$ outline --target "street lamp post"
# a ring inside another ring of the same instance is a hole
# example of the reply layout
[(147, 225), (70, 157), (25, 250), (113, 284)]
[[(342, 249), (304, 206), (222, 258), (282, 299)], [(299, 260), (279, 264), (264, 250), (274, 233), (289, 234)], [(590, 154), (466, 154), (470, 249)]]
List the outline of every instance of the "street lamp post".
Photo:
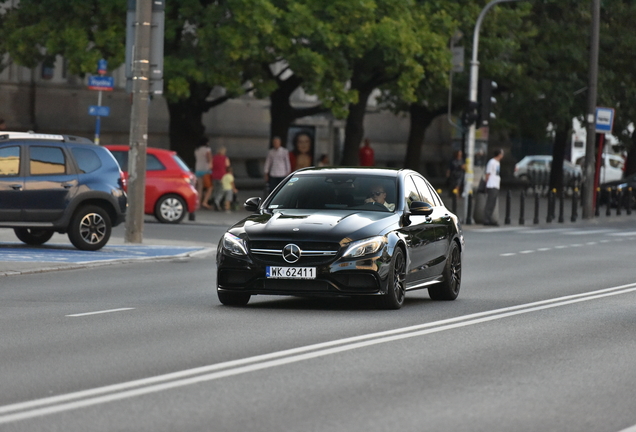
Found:
[[(478, 56), (479, 34), (480, 28), (485, 15), (491, 8), (497, 4), (505, 2), (519, 1), (521, 0), (491, 0), (482, 10), (477, 20), (474, 32), (470, 75), (469, 92), (469, 106), (476, 106), (477, 100), (479, 65)], [(468, 130), (466, 156), (466, 164), (464, 196), (464, 221), (469, 220), (467, 200), (472, 191), (474, 178), (474, 159), (475, 145), (476, 125), (473, 121)]]

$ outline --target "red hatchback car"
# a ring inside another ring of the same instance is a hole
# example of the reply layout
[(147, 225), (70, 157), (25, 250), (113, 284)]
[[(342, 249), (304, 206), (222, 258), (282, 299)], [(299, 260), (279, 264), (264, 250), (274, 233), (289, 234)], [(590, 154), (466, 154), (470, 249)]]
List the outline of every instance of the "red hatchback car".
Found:
[[(196, 179), (194, 175), (180, 157), (174, 151), (163, 149), (147, 147), (145, 199), (144, 213), (155, 216), (162, 223), (178, 223), (182, 221), (186, 214), (195, 212), (199, 206), (199, 196), (195, 186)], [(104, 145), (110, 151), (118, 162), (127, 180), (129, 145)]]

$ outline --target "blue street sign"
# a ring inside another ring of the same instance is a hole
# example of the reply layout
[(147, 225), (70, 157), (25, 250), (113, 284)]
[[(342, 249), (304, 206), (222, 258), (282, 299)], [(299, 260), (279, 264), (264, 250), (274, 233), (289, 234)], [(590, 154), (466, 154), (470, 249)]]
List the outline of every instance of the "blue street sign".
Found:
[(611, 134), (612, 132), (614, 116), (614, 109), (610, 108), (596, 107), (596, 133), (607, 133)]
[(88, 83), (88, 88), (94, 90), (99, 90), (112, 91), (114, 86), (114, 81), (113, 77), (101, 76), (89, 76)]
[(109, 116), (110, 112), (110, 107), (106, 106), (90, 106), (89, 109), (89, 115), (107, 117), (105, 116)]
[(107, 72), (107, 61), (104, 59), (100, 59), (98, 62), (98, 73), (101, 75), (105, 75)]

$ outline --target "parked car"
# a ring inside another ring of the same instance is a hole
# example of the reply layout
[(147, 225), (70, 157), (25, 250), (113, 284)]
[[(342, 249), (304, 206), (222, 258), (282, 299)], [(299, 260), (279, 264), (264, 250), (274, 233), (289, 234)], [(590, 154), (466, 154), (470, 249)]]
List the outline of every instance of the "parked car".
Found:
[[(533, 155), (526, 156), (515, 165), (514, 176), (521, 181), (532, 184), (537, 184), (543, 181), (547, 183), (552, 163), (552, 155)], [(582, 168), (565, 159), (563, 168), (564, 180), (564, 185), (573, 186), (576, 182), (581, 180), (582, 176)]]
[(603, 183), (599, 185), (599, 195), (598, 199), (599, 205), (607, 205), (609, 199), (610, 207), (617, 207), (620, 202), (622, 208), (626, 208), (629, 204), (633, 210), (636, 206), (636, 174), (633, 174), (628, 177), (610, 182)]
[(87, 139), (73, 136), (12, 132), (0, 132), (0, 227), (13, 228), (16, 235), (22, 242), (31, 245), (45, 244), (55, 232), (67, 233), (72, 244), (78, 249), (95, 251), (101, 248), (108, 242), (113, 227), (125, 221), (127, 199), (124, 189), (124, 175), (110, 152)]
[[(613, 154), (603, 154), (603, 158), (601, 164), (599, 176), (599, 183), (606, 183), (621, 180), (624, 174), (624, 159), (622, 156)], [(585, 162), (585, 156), (576, 159), (576, 164), (582, 167)]]
[(464, 239), (458, 218), (445, 207), (441, 199), (427, 180), (415, 171), (384, 168), (307, 168), (292, 173), (264, 200), (256, 196), (245, 201), (245, 209), (254, 213), (228, 229), (219, 243), (217, 257), (217, 292), (220, 302), (226, 305), (246, 305), (252, 295), (337, 296), (374, 296), (382, 308), (395, 309), (402, 307), (406, 291), (426, 288), (433, 300), (454, 300), (460, 291), (462, 255), (464, 248)]
[[(174, 151), (163, 149), (147, 147), (146, 156), (146, 172), (144, 214), (153, 215), (162, 223), (178, 223), (182, 221), (186, 214), (195, 212), (199, 207), (199, 195), (195, 187), (196, 177), (181, 158)], [(105, 147), (111, 151), (125, 175), (128, 179), (128, 165), (129, 145), (106, 145)]]

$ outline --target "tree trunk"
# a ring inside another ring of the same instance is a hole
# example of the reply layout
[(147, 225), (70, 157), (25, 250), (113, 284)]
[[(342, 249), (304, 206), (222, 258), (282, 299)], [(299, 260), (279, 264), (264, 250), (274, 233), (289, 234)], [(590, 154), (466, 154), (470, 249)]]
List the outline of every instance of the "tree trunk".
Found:
[(302, 81), (294, 75), (283, 81), (278, 79), (278, 86), (274, 92), (270, 95), (270, 114), (271, 118), (270, 133), (270, 146), (272, 138), (276, 136), (281, 139), (285, 148), (287, 144), (287, 137), (289, 128), (296, 118), (294, 110), (290, 103), (290, 98), (293, 93), (300, 85)]
[(434, 111), (430, 111), (427, 107), (417, 103), (412, 103), (409, 108), (410, 116), (410, 126), (405, 159), (404, 162), (404, 167), (420, 172), (421, 155), (426, 131), (434, 119), (448, 110), (445, 106)]
[(557, 126), (553, 147), (553, 156), (550, 175), (550, 190), (556, 190), (558, 194), (563, 191), (563, 164), (565, 157), (565, 152), (569, 137), (571, 120), (566, 120)]
[(192, 168), (194, 168), (195, 159), (194, 152), (200, 140), (205, 135), (205, 128), (202, 122), (202, 117), (204, 110), (201, 104), (191, 98), (174, 103), (168, 102), (168, 108), (170, 116), (169, 125), (170, 148), (178, 153), (181, 158)]
[(359, 98), (358, 102), (349, 106), (349, 114), (346, 120), (345, 133), (345, 138), (342, 161), (341, 164), (347, 166), (355, 166), (359, 165), (359, 148), (364, 136), (364, 118), (368, 99), (373, 89), (359, 90)]

